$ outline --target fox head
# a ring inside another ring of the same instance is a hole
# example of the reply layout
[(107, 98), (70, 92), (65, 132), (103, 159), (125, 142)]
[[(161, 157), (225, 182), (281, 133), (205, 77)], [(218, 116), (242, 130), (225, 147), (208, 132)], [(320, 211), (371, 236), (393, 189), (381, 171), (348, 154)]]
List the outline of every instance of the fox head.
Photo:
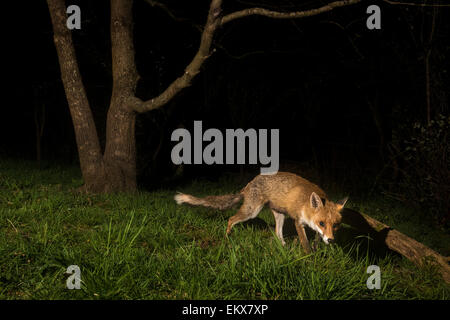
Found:
[(315, 231), (319, 233), (324, 242), (327, 244), (334, 242), (334, 232), (339, 228), (341, 221), (342, 217), (340, 213), (348, 199), (347, 197), (335, 203), (327, 200), (324, 204), (321, 198), (313, 191), (310, 197), (310, 210), (315, 211), (309, 224)]

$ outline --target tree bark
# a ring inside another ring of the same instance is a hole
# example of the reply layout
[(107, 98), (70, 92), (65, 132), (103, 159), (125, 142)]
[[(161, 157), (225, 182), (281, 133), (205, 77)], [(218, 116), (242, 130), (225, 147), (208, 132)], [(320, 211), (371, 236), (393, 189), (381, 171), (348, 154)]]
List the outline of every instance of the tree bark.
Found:
[(113, 83), (111, 99), (107, 117), (106, 138), (106, 142), (104, 156), (104, 163), (107, 174), (107, 179), (104, 192), (117, 191), (136, 191), (136, 157), (135, 134), (135, 121), (136, 115), (130, 106), (136, 99), (134, 94), (138, 79), (138, 75), (134, 60), (134, 46), (133, 42), (132, 9), (133, 1), (115, 0), (111, 0), (111, 23), (112, 67)]
[(435, 265), (446, 282), (450, 284), (450, 271), (449, 258), (443, 257), (438, 253), (419, 242), (386, 225), (379, 221), (364, 214), (345, 208), (342, 214), (343, 219), (342, 222), (349, 225), (362, 232), (367, 233), (374, 239), (381, 240), (388, 246), (388, 248), (402, 255), (420, 267), (427, 261)]
[(112, 192), (116, 191), (123, 192), (131, 192), (136, 190), (136, 158), (135, 135), (135, 113), (124, 109), (125, 102), (121, 99), (116, 98), (110, 107), (107, 118), (106, 139), (106, 143), (104, 157), (104, 164), (107, 175), (103, 192)]
[(293, 12), (277, 12), (259, 8), (251, 8), (221, 16), (222, 0), (212, 0), (198, 51), (183, 73), (159, 95), (147, 101), (143, 101), (135, 96), (135, 90), (139, 77), (135, 66), (133, 38), (132, 0), (111, 0), (111, 31), (113, 82), (112, 95), (107, 117), (106, 142), (104, 154), (102, 154), (93, 117), (81, 78), (70, 31), (66, 26), (66, 9), (64, 0), (47, 0), (54, 31), (54, 40), (58, 55), (63, 83), (74, 127), (82, 174), (85, 184), (83, 190), (91, 192), (136, 191), (136, 166), (135, 121), (136, 114), (156, 109), (165, 105), (179, 92), (190, 85), (195, 76), (199, 73), (203, 63), (211, 54), (212, 41), (217, 28), (235, 19), (253, 15), (259, 15), (275, 18), (283, 19), (308, 17), (332, 10), (336, 8), (361, 2), (361, 0), (345, 0), (333, 2), (315, 9)]
[(79, 157), (81, 170), (87, 191), (96, 191), (101, 189), (99, 185), (104, 178), (104, 174), (101, 150), (96, 128), (83, 83), (81, 78), (70, 31), (66, 26), (66, 8), (64, 0), (47, 0), (52, 22), (54, 33), (54, 41), (58, 56), (60, 67), (62, 80), (66, 95), (74, 127), (75, 134)]
[(107, 118), (106, 143), (104, 154), (102, 154), (94, 121), (79, 70), (70, 31), (66, 26), (66, 9), (64, 0), (47, 0), (54, 30), (54, 40), (58, 55), (62, 78), (74, 127), (84, 185), (81, 191), (92, 192), (132, 191), (136, 190), (136, 162), (135, 139), (135, 113), (129, 106), (131, 101), (135, 100), (134, 93), (138, 77), (134, 64), (134, 51), (132, 37), (132, 1), (111, 0), (111, 32), (113, 71), (113, 87), (111, 100)]

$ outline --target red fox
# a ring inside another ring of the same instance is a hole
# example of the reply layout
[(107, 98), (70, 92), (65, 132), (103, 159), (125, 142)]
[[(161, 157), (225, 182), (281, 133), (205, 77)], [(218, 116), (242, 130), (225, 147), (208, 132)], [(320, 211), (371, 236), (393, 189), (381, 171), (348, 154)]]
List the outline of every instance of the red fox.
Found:
[(195, 197), (191, 195), (179, 193), (174, 198), (177, 204), (187, 203), (193, 205), (198, 205), (223, 210), (231, 207), (243, 199), (243, 203), (237, 213), (229, 219), (226, 232), (228, 236), (233, 226), (237, 223), (245, 221), (256, 217), (266, 203), (269, 206), (274, 216), (276, 224), (275, 229), (276, 235), (284, 246), (283, 231), (284, 218), (286, 214), (293, 218), (300, 241), (305, 251), (310, 253), (310, 246), (304, 228), (305, 224), (318, 233), (326, 244), (332, 243), (334, 239), (334, 233), (339, 226), (342, 218), (340, 212), (347, 201), (347, 197), (335, 203), (328, 200), (324, 191), (316, 185), (301, 177), (292, 173), (284, 172), (279, 172), (273, 175), (258, 175), (243, 188), (239, 193), (217, 196), (209, 196), (202, 198)]

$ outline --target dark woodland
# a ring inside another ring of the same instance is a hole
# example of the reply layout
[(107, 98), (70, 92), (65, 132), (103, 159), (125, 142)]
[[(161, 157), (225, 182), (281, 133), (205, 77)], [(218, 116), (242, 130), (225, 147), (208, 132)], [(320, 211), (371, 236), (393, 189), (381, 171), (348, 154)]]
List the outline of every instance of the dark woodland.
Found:
[[(179, 190), (193, 181), (215, 182), (230, 178), (237, 190), (259, 173), (261, 164), (209, 165), (204, 164), (176, 165), (171, 161), (171, 151), (175, 144), (170, 135), (177, 127), (193, 131), (194, 121), (202, 120), (203, 129), (216, 128), (224, 132), (228, 128), (280, 129), (280, 170), (295, 172), (342, 196), (349, 195), (350, 202), (365, 199), (382, 199), (411, 210), (414, 221), (421, 221), (448, 236), (450, 228), (450, 112), (450, 5), (445, 1), (380, 1), (214, 0), (179, 1), (175, 0), (83, 1), (38, 0), (7, 4), (10, 15), (4, 18), (4, 64), (7, 98), (0, 116), (0, 160), (25, 163), (38, 171), (60, 166), (78, 169), (83, 182), (76, 190), (88, 195), (147, 192), (164, 189)], [(69, 31), (65, 25), (65, 9), (70, 3), (81, 7), (81, 29)], [(381, 29), (369, 29), (367, 7), (374, 4), (381, 8)], [(449, 255), (449, 245), (441, 243), (442, 255)], [(267, 14), (244, 11), (255, 6)], [(368, 221), (372, 228), (379, 222)]]

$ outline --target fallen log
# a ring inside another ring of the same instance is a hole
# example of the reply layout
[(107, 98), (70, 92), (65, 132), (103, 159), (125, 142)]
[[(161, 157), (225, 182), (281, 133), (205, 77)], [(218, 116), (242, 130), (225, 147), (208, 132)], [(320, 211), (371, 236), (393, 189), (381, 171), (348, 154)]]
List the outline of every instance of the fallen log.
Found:
[(449, 258), (443, 256), (421, 243), (409, 237), (387, 225), (377, 220), (366, 215), (350, 209), (344, 209), (342, 213), (342, 222), (362, 232), (367, 233), (372, 237), (381, 239), (388, 248), (400, 254), (408, 259), (418, 266), (423, 266), (424, 262), (427, 261), (437, 266), (439, 271), (446, 283), (450, 283), (450, 271)]

